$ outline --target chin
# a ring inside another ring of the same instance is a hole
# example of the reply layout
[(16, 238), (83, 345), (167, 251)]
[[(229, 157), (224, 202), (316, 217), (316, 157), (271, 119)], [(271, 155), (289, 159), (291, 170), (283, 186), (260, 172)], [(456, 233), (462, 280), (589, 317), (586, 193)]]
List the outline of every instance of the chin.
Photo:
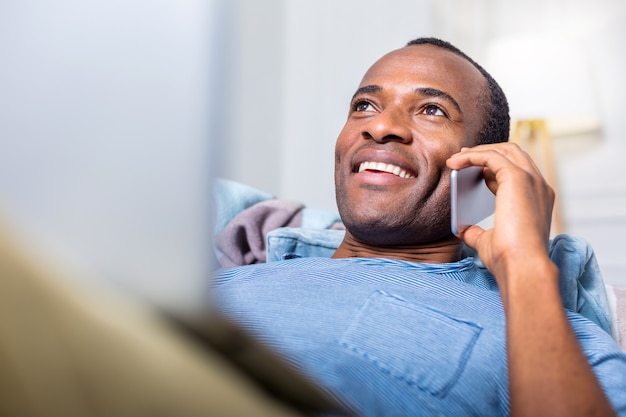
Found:
[(342, 216), (345, 227), (354, 237), (363, 242), (371, 245), (386, 246), (418, 245), (445, 240), (453, 236), (448, 219), (441, 217), (427, 217), (428, 221), (423, 221), (418, 224), (414, 222), (417, 217), (409, 219), (393, 219), (388, 211), (375, 214), (371, 212), (366, 213), (360, 212), (354, 216), (350, 215)]
[(370, 220), (368, 222), (362, 219), (359, 221), (343, 221), (346, 228), (356, 239), (370, 245), (385, 246), (404, 244), (410, 236), (415, 237), (415, 233), (407, 233), (407, 227), (400, 225), (393, 225), (386, 222)]

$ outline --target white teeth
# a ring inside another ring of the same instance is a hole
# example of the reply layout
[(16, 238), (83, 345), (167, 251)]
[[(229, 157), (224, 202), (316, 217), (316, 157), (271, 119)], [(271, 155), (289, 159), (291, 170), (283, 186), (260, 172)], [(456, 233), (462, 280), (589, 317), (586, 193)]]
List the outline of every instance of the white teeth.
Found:
[(406, 172), (406, 171), (399, 167), (391, 164), (387, 164), (380, 162), (367, 161), (360, 164), (358, 172), (361, 172), (367, 170), (373, 170), (385, 172), (398, 176), (402, 178), (415, 178), (411, 175)]

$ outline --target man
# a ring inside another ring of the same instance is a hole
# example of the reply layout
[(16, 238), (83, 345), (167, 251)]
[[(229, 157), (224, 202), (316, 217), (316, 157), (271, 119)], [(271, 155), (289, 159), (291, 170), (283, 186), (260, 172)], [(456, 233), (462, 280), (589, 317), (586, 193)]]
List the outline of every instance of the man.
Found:
[[(499, 87), (483, 69), (452, 45), (432, 38), (420, 38), (382, 57), (367, 72), (353, 97), (347, 121), (336, 142), (335, 173), (337, 204), (347, 232), (332, 259), (307, 258), (225, 270), (216, 277), (216, 295), (223, 311), (240, 322), (360, 415), (605, 415), (626, 414), (626, 357), (607, 334), (590, 321), (563, 309), (559, 293), (558, 269), (548, 258), (548, 240), (554, 194), (528, 156), (513, 144), (505, 143), (508, 133), (508, 108)], [(450, 232), (449, 170), (482, 165), (488, 184), (497, 197), (493, 229), (486, 230), (474, 225), (457, 237)], [(492, 276), (480, 271), (470, 259), (461, 259), (462, 243), (474, 248)]]

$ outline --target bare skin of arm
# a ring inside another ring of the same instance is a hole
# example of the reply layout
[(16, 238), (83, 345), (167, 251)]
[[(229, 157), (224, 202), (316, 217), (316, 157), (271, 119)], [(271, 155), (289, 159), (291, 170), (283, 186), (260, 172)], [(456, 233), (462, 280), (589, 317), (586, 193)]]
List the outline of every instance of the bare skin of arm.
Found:
[(496, 194), (496, 208), (493, 228), (485, 230), (477, 226), (470, 227), (459, 237), (469, 246), (477, 250), (481, 260), (496, 278), (503, 302), (507, 327), (507, 349), (512, 416), (615, 416), (614, 412), (587, 360), (568, 322), (560, 297), (558, 283), (558, 270), (548, 256), (549, 233), (554, 194), (528, 155), (515, 144), (483, 145), (464, 150), (448, 159), (448, 168), (459, 169), (472, 165), (483, 166), (489, 186)]

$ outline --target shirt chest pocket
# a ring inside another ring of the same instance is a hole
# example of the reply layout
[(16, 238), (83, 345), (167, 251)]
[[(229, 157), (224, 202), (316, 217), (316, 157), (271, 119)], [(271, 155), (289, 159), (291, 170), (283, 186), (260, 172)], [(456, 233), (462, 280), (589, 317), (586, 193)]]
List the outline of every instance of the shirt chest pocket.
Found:
[(482, 329), (477, 324), (455, 318), (434, 308), (412, 303), (382, 291), (376, 291), (366, 301), (348, 327), (339, 342), (342, 347), (372, 363), (390, 376), (403, 380), (407, 383), (438, 397), (444, 397), (454, 385), (463, 371)]

